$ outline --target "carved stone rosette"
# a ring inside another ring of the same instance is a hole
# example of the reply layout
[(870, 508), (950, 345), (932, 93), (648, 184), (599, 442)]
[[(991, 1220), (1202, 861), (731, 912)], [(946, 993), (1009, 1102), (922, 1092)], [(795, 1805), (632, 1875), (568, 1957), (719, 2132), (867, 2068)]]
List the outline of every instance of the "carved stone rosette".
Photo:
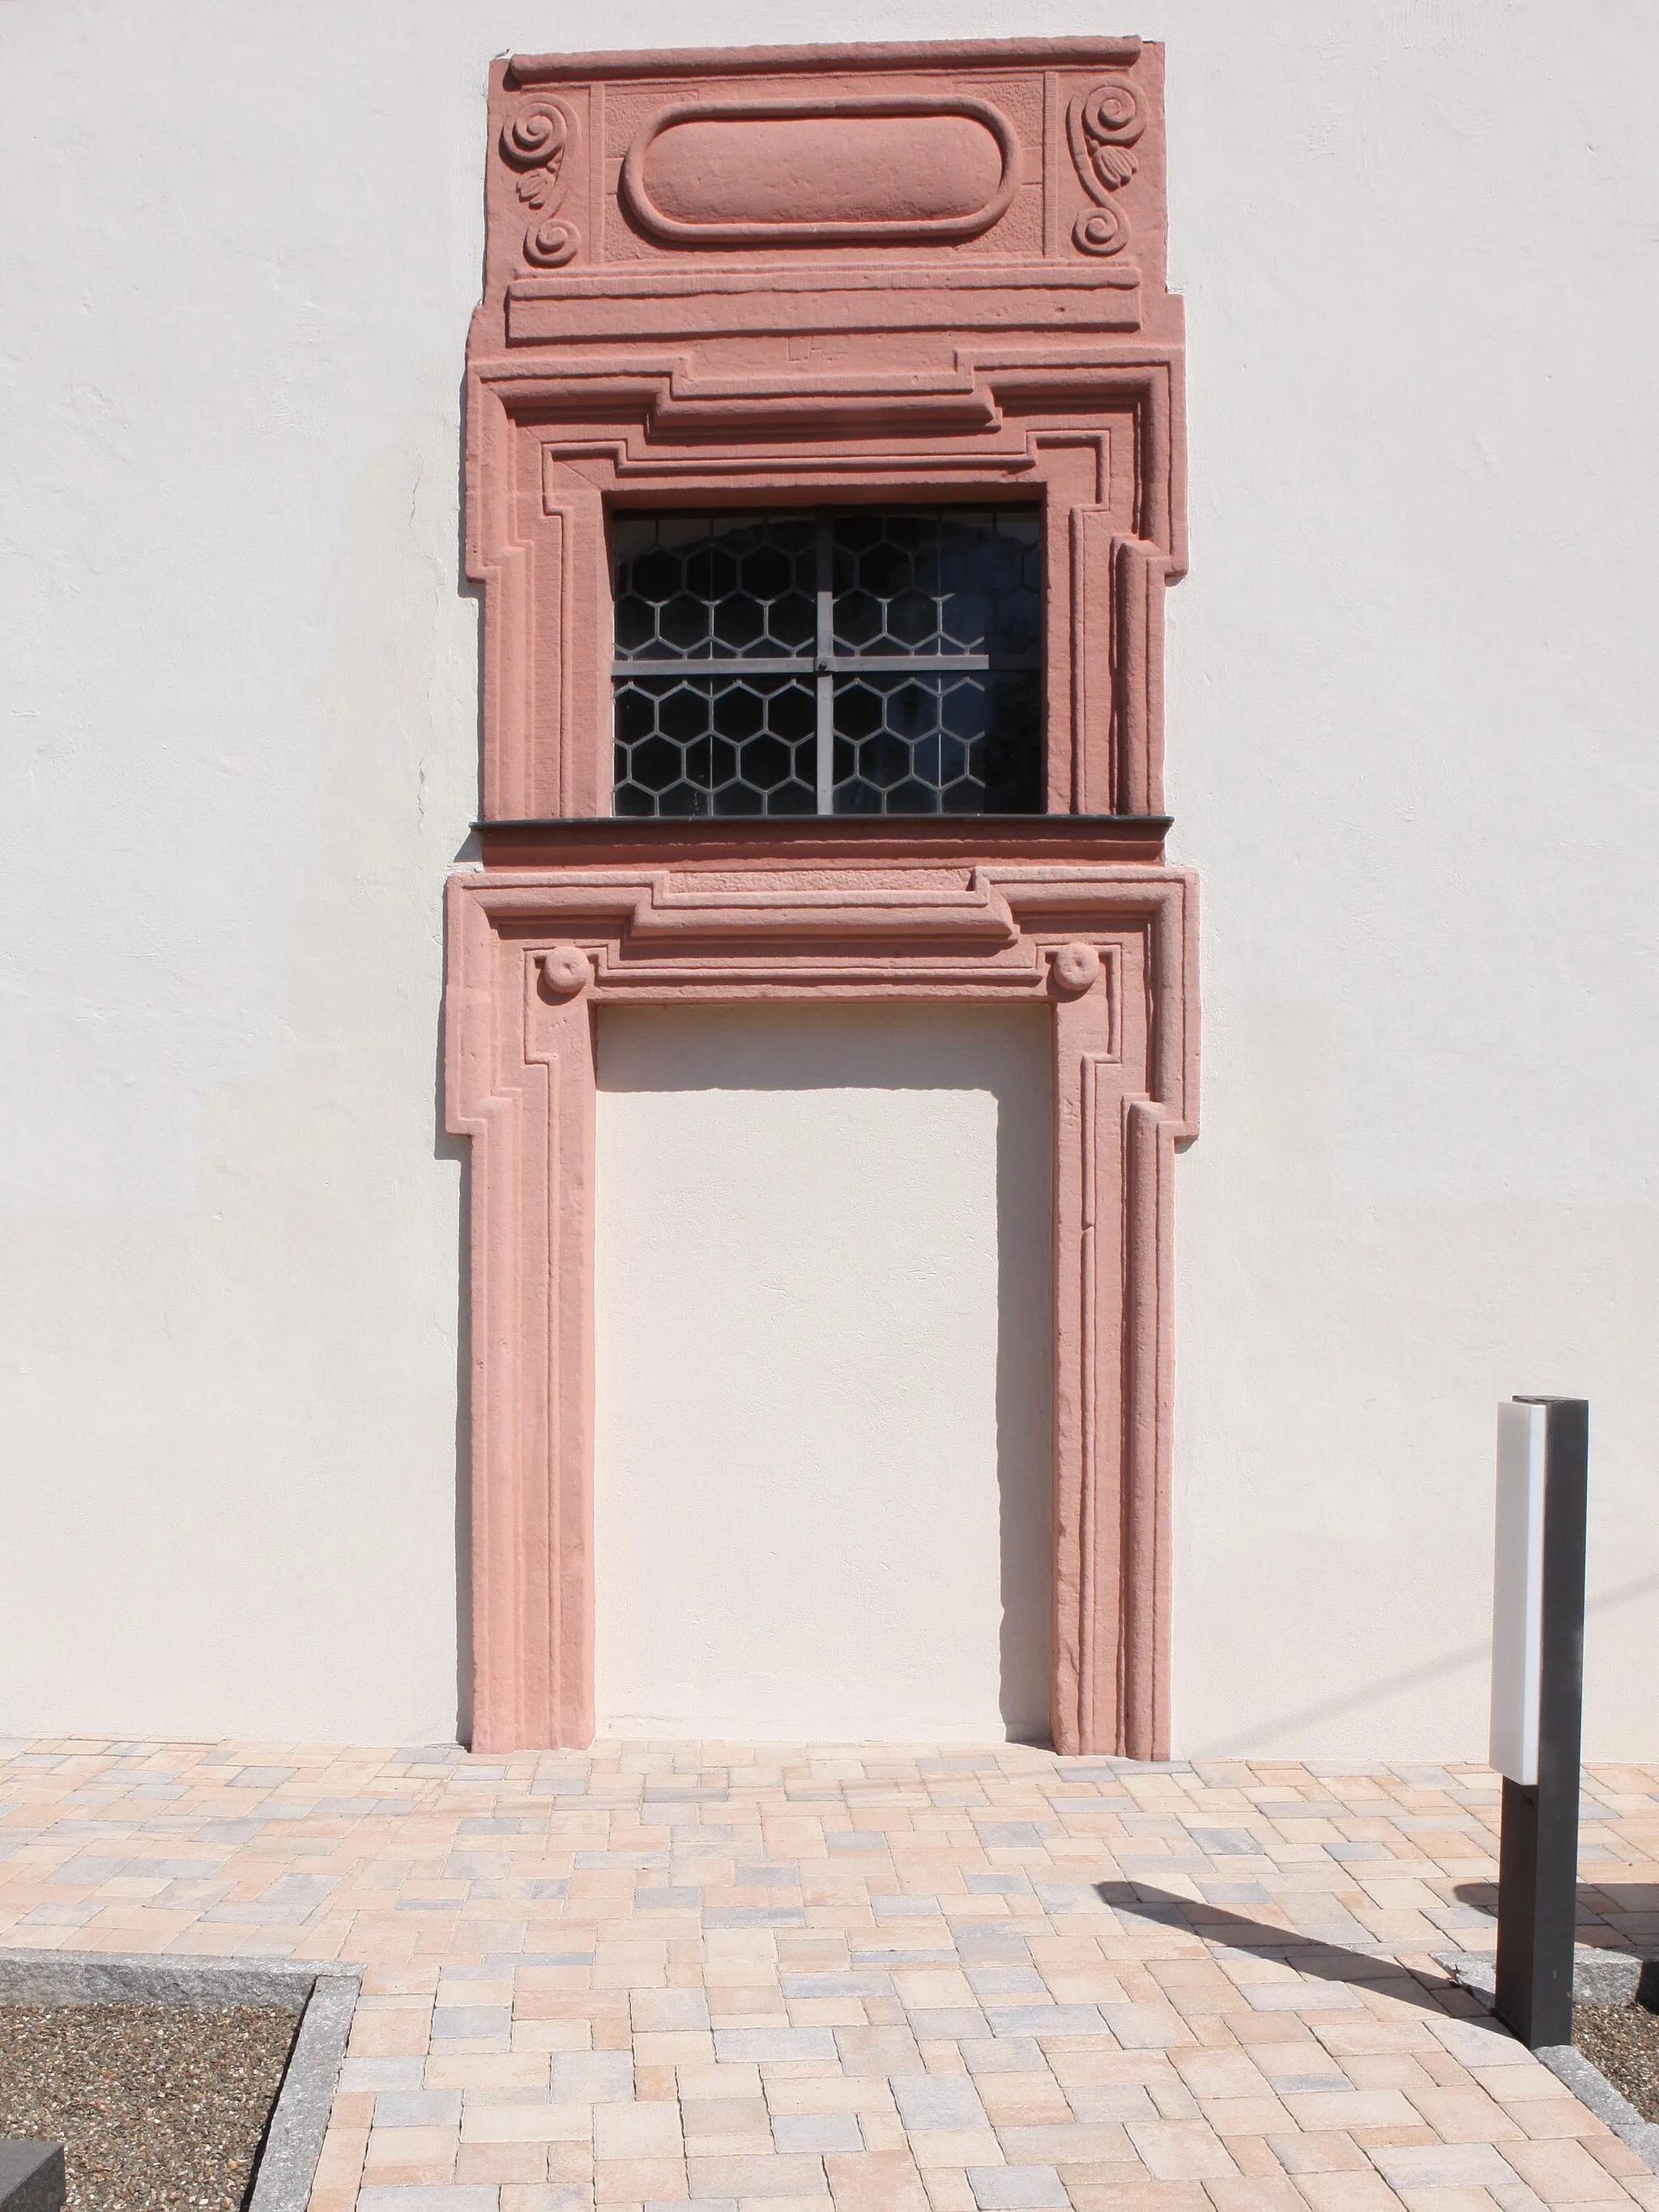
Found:
[[(1048, 1009), (1056, 1051), (1054, 1740), (1062, 1749), (1159, 1756), (1168, 1744), (1171, 1193), (1175, 1144), (1194, 1133), (1196, 1003), (1192, 882), (1163, 865), (1162, 598), (1185, 560), (1180, 305), (1164, 291), (1161, 52), (1132, 39), (514, 58), (492, 80), (485, 287), (468, 344), (467, 562), (484, 596), (482, 866), (451, 884), (447, 1013), (449, 1127), (471, 1139), (471, 1465), (475, 1744), (490, 1749), (587, 1741), (592, 1712), (592, 1153), (594, 1028), (608, 1005), (816, 999), (1032, 998)], [(865, 501), (1035, 504), (1042, 516), (1045, 814), (1023, 819), (624, 825), (611, 821), (610, 512), (614, 506), (840, 505)]]

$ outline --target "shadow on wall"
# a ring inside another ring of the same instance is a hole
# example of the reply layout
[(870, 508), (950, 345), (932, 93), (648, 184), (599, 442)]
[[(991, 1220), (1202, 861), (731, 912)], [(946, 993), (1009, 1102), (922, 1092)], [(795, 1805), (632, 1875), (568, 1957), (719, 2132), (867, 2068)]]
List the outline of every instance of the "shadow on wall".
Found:
[[(1050, 1665), (1051, 1136), (1045, 1011), (799, 1006), (608, 1013), (600, 1019), (600, 1230), (628, 1274), (599, 1280), (601, 1300), (625, 1310), (629, 1383), (647, 1362), (666, 1378), (648, 1387), (663, 1403), (636, 1413), (606, 1359), (625, 1325), (600, 1313), (599, 1478), (599, 1607), (621, 1573), (637, 1584), (600, 1631), (601, 1710), (632, 1726), (666, 1698), (672, 1663), (665, 1656), (653, 1686), (638, 1671), (631, 1708), (617, 1686), (635, 1638), (695, 1642), (690, 1620), (665, 1620), (681, 1594), (660, 1580), (677, 1481), (730, 1485), (707, 1502), (722, 1528), (685, 1571), (718, 1640), (734, 1595), (752, 1595), (753, 1674), (778, 1673), (777, 1707), (787, 1717), (787, 1677), (841, 1661), (849, 1708), (878, 1722), (884, 1680), (902, 1703), (912, 1674), (945, 1681), (966, 1655), (986, 1686), (974, 1734), (992, 1732), (992, 1698), (1011, 1740), (1047, 1742)], [(733, 1093), (735, 1121), (708, 1121), (714, 1152), (670, 1172), (658, 1217), (645, 1184), (665, 1171), (652, 1149), (682, 1151), (708, 1108), (644, 1120), (627, 1104), (629, 1093)], [(994, 1112), (994, 1224), (989, 1224), (988, 1144), (958, 1162), (916, 1154), (917, 1132), (954, 1125), (898, 1094), (979, 1093), (981, 1145)], [(990, 1331), (988, 1234), (995, 1234), (995, 1575), (1001, 1606), (992, 1689), (991, 1498), (975, 1474), (992, 1399), (970, 1347)], [(747, 1328), (693, 1315), (682, 1344), (659, 1246), (693, 1239), (698, 1268), (675, 1263), (708, 1304), (749, 1299)], [(706, 1660), (708, 1697), (737, 1674), (735, 1639), (725, 1661)], [(864, 1735), (914, 1735), (918, 1704)], [(830, 1389), (805, 1371), (804, 1346), (823, 1345)], [(864, 1493), (850, 1511), (818, 1491), (852, 1484)], [(617, 1485), (633, 1488), (647, 1468), (623, 1529)], [(798, 1094), (776, 1116), (759, 1108), (764, 1092)], [(933, 1333), (961, 1326), (963, 1343), (940, 1348)], [(808, 1094), (851, 1093), (862, 1099), (813, 1104)], [(952, 1545), (951, 1481), (963, 1484)], [(624, 1197), (606, 1178), (626, 1173), (637, 1187)], [(869, 1309), (848, 1320), (848, 1287)], [(912, 1623), (880, 1614), (888, 1601)], [(691, 1187), (712, 1174), (713, 1196)]]
[[(1256, 1723), (1246, 1734), (1206, 1743), (1191, 1755), (1210, 1760), (1257, 1754), (1263, 1744), (1293, 1741), (1297, 1732), (1462, 1672), (1489, 1665), (1492, 1646), (1487, 1637), (1392, 1674), (1373, 1679), (1358, 1688)], [(1595, 1618), (1659, 1591), (1659, 1575), (1650, 1574), (1592, 1596), (1586, 1606), (1587, 1619)]]

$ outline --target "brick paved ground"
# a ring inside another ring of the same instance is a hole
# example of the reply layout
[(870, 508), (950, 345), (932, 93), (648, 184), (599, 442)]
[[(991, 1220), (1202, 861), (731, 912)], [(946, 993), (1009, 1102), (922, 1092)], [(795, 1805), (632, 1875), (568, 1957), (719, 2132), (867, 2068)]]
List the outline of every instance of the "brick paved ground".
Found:
[[(1445, 1979), (1431, 1952), (1490, 1946), (1497, 1790), (1484, 1769), (1227, 1763), (1149, 1768), (1031, 1752), (668, 1745), (477, 1760), (459, 1753), (72, 1741), (0, 1744), (0, 1944), (355, 1959), (370, 1966), (312, 2212), (611, 2212), (696, 2200), (696, 2212), (1529, 2212), (1659, 2204), (1659, 2179)], [(1582, 1933), (1600, 1943), (1659, 1947), (1659, 1768), (1599, 1768), (1586, 1778)]]

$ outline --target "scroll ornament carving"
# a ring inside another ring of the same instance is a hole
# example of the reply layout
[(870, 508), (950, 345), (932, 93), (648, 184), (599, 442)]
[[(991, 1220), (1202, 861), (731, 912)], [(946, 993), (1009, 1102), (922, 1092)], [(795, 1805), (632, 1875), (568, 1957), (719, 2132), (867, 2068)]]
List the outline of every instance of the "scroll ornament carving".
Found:
[(1083, 252), (1109, 256), (1121, 251), (1129, 236), (1127, 222), (1111, 198), (1136, 174), (1137, 162), (1130, 149), (1144, 132), (1146, 118), (1134, 88), (1121, 79), (1114, 79), (1073, 96), (1067, 116), (1068, 139), (1079, 179), (1098, 209), (1079, 216), (1073, 229), (1073, 241)]
[(574, 118), (562, 103), (545, 99), (516, 111), (503, 125), (500, 143), (502, 159), (520, 173), (516, 187), (519, 198), (539, 217), (526, 229), (523, 255), (531, 266), (544, 269), (558, 267), (573, 258), (580, 242), (578, 232), (568, 222), (552, 220), (567, 191), (575, 137)]

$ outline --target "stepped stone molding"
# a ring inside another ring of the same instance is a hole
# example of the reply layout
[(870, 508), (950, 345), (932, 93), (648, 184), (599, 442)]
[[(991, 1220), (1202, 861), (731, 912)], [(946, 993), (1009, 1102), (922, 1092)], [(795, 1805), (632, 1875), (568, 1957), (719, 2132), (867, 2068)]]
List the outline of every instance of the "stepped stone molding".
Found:
[[(1055, 1740), (1064, 1749), (1156, 1756), (1167, 1747), (1171, 1158), (1193, 1126), (1196, 1006), (1191, 880), (1163, 866), (1163, 592), (1186, 566), (1181, 304), (1165, 291), (1162, 50), (1137, 40), (1067, 39), (512, 58), (491, 75), (484, 287), (468, 342), (465, 563), (483, 597), (481, 872), (458, 874), (449, 892), (449, 1126), (472, 1139), (474, 1740), (481, 1748), (586, 1742), (592, 1730), (591, 1449), (592, 1036), (604, 1005), (781, 998), (1038, 997), (1051, 1008), (1057, 1054)], [(848, 505), (863, 501), (1037, 505), (1043, 527), (1045, 816), (957, 822), (611, 823), (610, 514), (631, 507)]]
[(848, 840), (829, 858), (804, 836), (796, 849), (665, 864), (618, 823), (610, 860), (569, 866), (490, 869), (451, 878), (447, 1013), (448, 1127), (472, 1139), (471, 1264), (474, 1747), (586, 1745), (592, 1737), (592, 1298), (596, 1021), (604, 1006), (824, 1000), (1038, 1000), (1051, 1009), (1054, 1075), (1054, 1637), (1051, 1724), (1060, 1750), (1167, 1756), (1173, 1148), (1194, 1133), (1196, 1092), (1195, 885), (1185, 872), (1042, 852), (982, 866), (924, 848), (861, 859)]
[(1161, 807), (1161, 595), (1186, 565), (1180, 303), (1164, 293), (1161, 51), (1135, 40), (1068, 40), (519, 58), (496, 65), (492, 86), (485, 292), (469, 341), (466, 566), (484, 592), (483, 816), (487, 819), (603, 813), (610, 805), (607, 509), (616, 506), (1004, 498), (1043, 506), (1048, 808), (1147, 813)]

